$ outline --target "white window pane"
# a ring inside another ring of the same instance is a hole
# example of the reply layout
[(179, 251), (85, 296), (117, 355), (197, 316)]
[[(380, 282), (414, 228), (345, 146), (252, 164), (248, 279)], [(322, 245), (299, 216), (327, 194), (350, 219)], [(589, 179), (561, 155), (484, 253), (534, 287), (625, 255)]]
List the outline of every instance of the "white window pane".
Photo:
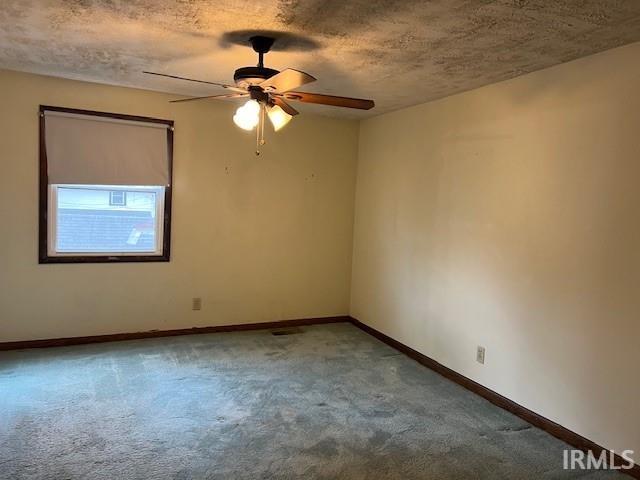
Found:
[(150, 253), (158, 251), (159, 239), (158, 224), (157, 219), (159, 203), (162, 199), (164, 189), (160, 187), (66, 186), (57, 186), (55, 251), (60, 254), (71, 253)]

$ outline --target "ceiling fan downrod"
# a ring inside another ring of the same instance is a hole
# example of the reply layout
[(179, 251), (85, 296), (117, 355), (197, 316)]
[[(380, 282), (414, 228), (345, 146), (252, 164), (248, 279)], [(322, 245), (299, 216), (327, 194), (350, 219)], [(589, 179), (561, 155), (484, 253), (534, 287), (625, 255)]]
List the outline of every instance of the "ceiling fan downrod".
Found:
[(275, 40), (274, 38), (270, 37), (262, 36), (258, 35), (250, 37), (249, 41), (251, 44), (254, 51), (258, 53), (258, 61), (257, 68), (264, 68), (264, 54), (269, 52)]

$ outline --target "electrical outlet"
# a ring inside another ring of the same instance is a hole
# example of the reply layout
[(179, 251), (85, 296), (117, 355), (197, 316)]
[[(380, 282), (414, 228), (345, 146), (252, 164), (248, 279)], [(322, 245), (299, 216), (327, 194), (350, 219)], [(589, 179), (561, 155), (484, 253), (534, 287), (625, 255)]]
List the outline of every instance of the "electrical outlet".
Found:
[(198, 297), (194, 297), (192, 300), (192, 310), (197, 311), (201, 310), (202, 306), (202, 299)]
[(483, 364), (485, 363), (485, 347), (479, 346), (477, 348), (477, 352), (476, 359), (478, 363)]

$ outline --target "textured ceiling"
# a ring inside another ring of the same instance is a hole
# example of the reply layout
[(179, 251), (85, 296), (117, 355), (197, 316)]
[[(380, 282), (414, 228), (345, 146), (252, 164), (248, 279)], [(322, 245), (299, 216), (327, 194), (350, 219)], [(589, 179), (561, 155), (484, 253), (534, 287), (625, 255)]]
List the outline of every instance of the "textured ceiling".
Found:
[(216, 81), (230, 82), (236, 67), (256, 64), (256, 58), (251, 49), (237, 44), (243, 30), (268, 30), (288, 33), (277, 50), (266, 56), (266, 65), (278, 69), (290, 67), (306, 71), (319, 79), (304, 90), (375, 99), (377, 107), (366, 113), (337, 108), (304, 106), (301, 110), (351, 117), (368, 116), (431, 100), (516, 76), (621, 45), (640, 40), (640, 0), (400, 0), (3, 0), (0, 10), (0, 67), (111, 84), (132, 86), (181, 94), (215, 94), (218, 88), (146, 76), (140, 72), (146, 69)]

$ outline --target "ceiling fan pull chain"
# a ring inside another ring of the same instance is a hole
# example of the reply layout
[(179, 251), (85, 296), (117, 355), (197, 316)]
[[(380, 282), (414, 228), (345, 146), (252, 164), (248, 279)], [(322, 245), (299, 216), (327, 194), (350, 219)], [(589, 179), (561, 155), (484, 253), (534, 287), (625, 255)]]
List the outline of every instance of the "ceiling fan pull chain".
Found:
[(261, 102), (260, 121), (260, 145), (264, 145), (266, 143), (264, 139), (265, 118), (266, 108), (266, 104), (262, 103)]
[(258, 124), (256, 130), (256, 153), (255, 151), (256, 156), (260, 156), (260, 147), (265, 144), (264, 137), (265, 104), (260, 103), (260, 108), (258, 120)]
[(260, 129), (259, 124), (257, 129), (256, 127), (256, 148), (255, 155), (258, 156), (260, 155)]

